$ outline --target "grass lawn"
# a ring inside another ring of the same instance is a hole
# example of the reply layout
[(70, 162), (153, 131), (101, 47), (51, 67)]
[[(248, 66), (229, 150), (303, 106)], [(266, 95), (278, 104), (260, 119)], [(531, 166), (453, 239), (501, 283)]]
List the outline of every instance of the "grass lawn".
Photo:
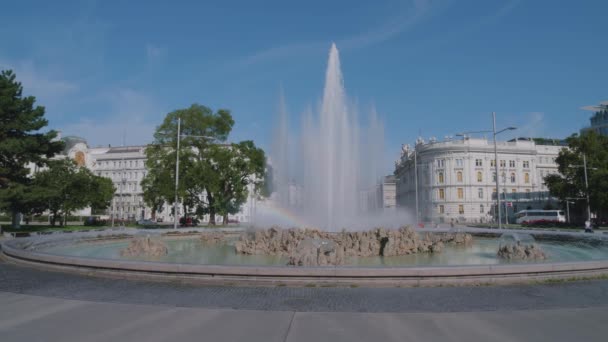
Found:
[(9, 224), (2, 224), (2, 232), (17, 232), (22, 233), (39, 232), (62, 231), (69, 231), (69, 232), (85, 230), (103, 229), (111, 227), (90, 226), (78, 225), (57, 226), (45, 225), (22, 225), (17, 229), (12, 228)]

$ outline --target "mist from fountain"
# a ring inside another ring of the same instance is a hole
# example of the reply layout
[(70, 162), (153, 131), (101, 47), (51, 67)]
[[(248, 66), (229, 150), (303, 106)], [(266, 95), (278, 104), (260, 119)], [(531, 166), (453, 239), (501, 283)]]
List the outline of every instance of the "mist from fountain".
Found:
[(384, 161), (384, 130), (374, 107), (370, 113), (366, 127), (360, 128), (356, 107), (348, 101), (345, 90), (338, 49), (332, 44), (329, 54), (322, 100), (317, 117), (310, 108), (302, 115), (298, 139), (290, 139), (288, 115), (283, 94), (281, 93), (271, 155), (273, 177), (274, 199), (281, 207), (288, 209), (308, 225), (328, 230), (340, 230), (360, 223), (369, 217), (363, 198), (365, 192), (374, 189), (381, 176), (382, 165)]

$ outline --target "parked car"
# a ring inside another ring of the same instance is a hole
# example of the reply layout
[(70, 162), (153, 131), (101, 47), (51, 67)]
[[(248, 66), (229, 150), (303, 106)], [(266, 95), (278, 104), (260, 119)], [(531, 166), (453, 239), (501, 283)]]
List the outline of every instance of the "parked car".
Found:
[(190, 217), (185, 218), (183, 217), (179, 219), (180, 225), (183, 227), (191, 227), (198, 226), (199, 222), (200, 221), (196, 218)]
[(148, 219), (137, 220), (137, 225), (145, 227), (153, 227), (157, 226), (157, 223), (152, 220)]

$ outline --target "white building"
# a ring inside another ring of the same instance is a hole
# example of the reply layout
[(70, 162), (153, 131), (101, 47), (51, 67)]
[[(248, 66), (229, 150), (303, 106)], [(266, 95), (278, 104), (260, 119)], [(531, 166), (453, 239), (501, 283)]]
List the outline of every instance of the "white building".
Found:
[(590, 126), (586, 127), (581, 130), (581, 134), (587, 131), (594, 131), (599, 135), (603, 135), (608, 136), (608, 102), (604, 102), (597, 106), (590, 106), (590, 109), (596, 110), (594, 114), (590, 119)]
[[(116, 191), (111, 207), (102, 215), (109, 218), (132, 220), (147, 219), (151, 218), (152, 210), (144, 203), (141, 183), (147, 172), (145, 164), (146, 159), (145, 150), (146, 146), (101, 147), (89, 148), (84, 138), (69, 136), (62, 138), (66, 145), (64, 151), (58, 158), (67, 157), (76, 161), (79, 166), (86, 166), (96, 175), (109, 178), (113, 181)], [(229, 215), (229, 220), (241, 222), (251, 222), (256, 200), (253, 195), (253, 186), (250, 184), (248, 201), (242, 207), (240, 212), (234, 215)], [(173, 203), (166, 203), (161, 211), (156, 213), (156, 219), (165, 222), (173, 222), (174, 218), (172, 214)], [(74, 214), (85, 216), (98, 213), (91, 213), (90, 208)], [(181, 218), (183, 214), (183, 208), (178, 205), (178, 213)], [(202, 219), (203, 223), (209, 221), (208, 214)], [(222, 218), (218, 215), (215, 222), (221, 222)]]
[(360, 210), (369, 212), (388, 211), (395, 210), (397, 206), (396, 197), (396, 179), (394, 175), (389, 175), (382, 178), (375, 186), (375, 187), (367, 191), (361, 191), (359, 195), (360, 197), (359, 202)]
[[(493, 140), (465, 138), (457, 140), (436, 141), (432, 139), (428, 142), (418, 138), (414, 149), (407, 145), (403, 145), (400, 159), (396, 163), (395, 175), (397, 179), (397, 206), (414, 209), (416, 204), (416, 182), (418, 192), (419, 216), (422, 221), (445, 222), (455, 221), (462, 222), (488, 222), (494, 220), (496, 188), (495, 160)], [(506, 142), (497, 142), (501, 198), (506, 198), (509, 214), (526, 208), (548, 199), (548, 190), (543, 180), (545, 176), (558, 172), (555, 160), (563, 146), (559, 145), (541, 145), (530, 139), (519, 139)], [(415, 175), (417, 169), (417, 183)]]

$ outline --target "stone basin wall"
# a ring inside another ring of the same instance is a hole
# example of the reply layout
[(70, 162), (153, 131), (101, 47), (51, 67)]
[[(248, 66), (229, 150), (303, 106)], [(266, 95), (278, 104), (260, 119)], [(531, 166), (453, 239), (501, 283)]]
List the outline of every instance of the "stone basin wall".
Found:
[(472, 235), (464, 233), (426, 233), (421, 236), (408, 227), (403, 227), (397, 230), (389, 230), (382, 228), (378, 228), (368, 231), (364, 231), (332, 233), (314, 229), (282, 229), (278, 227), (273, 227), (267, 230), (259, 230), (245, 233), (235, 244), (236, 253), (258, 255), (277, 255), (291, 258), (288, 264), (301, 266), (332, 265), (342, 265), (347, 257), (394, 256), (428, 252), (433, 253), (440, 252), (445, 244), (470, 244), (472, 240)]

